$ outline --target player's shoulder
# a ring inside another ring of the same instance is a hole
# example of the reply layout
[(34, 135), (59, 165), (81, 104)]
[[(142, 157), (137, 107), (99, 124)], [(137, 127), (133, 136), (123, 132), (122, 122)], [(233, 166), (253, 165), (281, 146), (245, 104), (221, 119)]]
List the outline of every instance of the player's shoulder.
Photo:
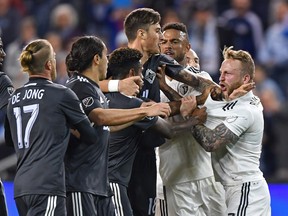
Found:
[(233, 106), (235, 107), (234, 112), (240, 114), (242, 114), (248, 117), (250, 116), (251, 117), (255, 116), (256, 113), (262, 113), (263, 109), (263, 107), (259, 98), (250, 92), (245, 95), (237, 99), (230, 102), (229, 105), (230, 107)]
[(93, 85), (89, 80), (89, 79), (83, 76), (79, 75), (75, 75), (69, 79), (66, 84), (67, 87), (74, 89), (79, 89), (86, 88), (90, 86), (92, 89)]
[(11, 82), (11, 81), (7, 74), (3, 72), (0, 71), (0, 79), (2, 80), (6, 80), (10, 82)]

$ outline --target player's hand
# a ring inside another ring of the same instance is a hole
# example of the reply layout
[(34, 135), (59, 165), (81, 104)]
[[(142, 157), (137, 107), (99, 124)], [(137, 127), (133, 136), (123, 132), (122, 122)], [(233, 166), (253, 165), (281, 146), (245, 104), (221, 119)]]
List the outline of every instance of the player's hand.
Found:
[(135, 96), (139, 94), (140, 90), (142, 87), (144, 83), (141, 77), (139, 76), (133, 76), (119, 81), (119, 92), (120, 92), (126, 95), (131, 96)]
[(157, 102), (151, 101), (148, 102), (143, 102), (141, 105), (141, 107), (146, 107), (151, 106)]
[(198, 119), (198, 124), (202, 124), (206, 122), (207, 116), (206, 107), (201, 107), (203, 108), (196, 108), (192, 113), (192, 117), (194, 117), (197, 121)]
[(160, 116), (164, 118), (168, 117), (170, 115), (171, 111), (171, 109), (168, 103), (156, 103), (152, 105), (148, 107), (147, 106), (148, 111), (148, 115), (146, 115), (151, 117), (154, 116)]
[(192, 113), (195, 109), (197, 105), (196, 97), (194, 96), (186, 96), (188, 97), (181, 98), (181, 102), (180, 111), (181, 116), (184, 118), (190, 117)]
[(244, 95), (248, 92), (256, 87), (255, 82), (250, 82), (252, 83), (247, 83), (242, 85), (238, 88), (233, 91), (229, 96), (227, 100), (229, 100), (227, 101), (233, 100), (240, 97)]
[(163, 66), (159, 66), (157, 69), (157, 73), (156, 75), (159, 81), (160, 88), (162, 88), (162, 86), (166, 86), (167, 84), (165, 78), (165, 73), (166, 65), (161, 65)]

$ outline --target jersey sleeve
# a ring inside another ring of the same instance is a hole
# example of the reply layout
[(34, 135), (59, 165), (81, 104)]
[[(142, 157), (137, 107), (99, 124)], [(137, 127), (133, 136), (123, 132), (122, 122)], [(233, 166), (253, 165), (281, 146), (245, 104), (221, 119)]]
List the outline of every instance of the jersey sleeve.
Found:
[(0, 109), (1, 111), (5, 111), (6, 107), (8, 103), (8, 100), (12, 94), (14, 90), (14, 88), (11, 81), (7, 75), (3, 74), (0, 77)]
[(82, 104), (85, 114), (88, 116), (91, 111), (96, 108), (102, 108), (101, 102), (100, 101), (100, 97), (95, 88), (90, 84), (82, 82), (78, 82), (76, 86), (73, 87), (73, 91), (75, 92)]
[(67, 88), (65, 92), (65, 94), (61, 101), (60, 105), (62, 110), (65, 114), (69, 123), (69, 124), (74, 125), (78, 124), (80, 122), (85, 119), (88, 119), (83, 110), (82, 105), (77, 96), (71, 89)]
[(170, 56), (162, 54), (162, 55), (159, 56), (160, 60), (160, 64), (158, 65), (162, 65), (165, 64), (166, 66), (165, 70), (165, 74), (173, 78), (177, 77), (178, 72), (184, 69), (184, 67), (180, 65), (177, 61), (170, 57)]
[(224, 123), (227, 128), (232, 131), (235, 135), (239, 136), (243, 133), (250, 127), (254, 120), (254, 118), (251, 112), (250, 113), (248, 109), (241, 109), (243, 110), (239, 110), (232, 116), (226, 117), (226, 118), (223, 123)]

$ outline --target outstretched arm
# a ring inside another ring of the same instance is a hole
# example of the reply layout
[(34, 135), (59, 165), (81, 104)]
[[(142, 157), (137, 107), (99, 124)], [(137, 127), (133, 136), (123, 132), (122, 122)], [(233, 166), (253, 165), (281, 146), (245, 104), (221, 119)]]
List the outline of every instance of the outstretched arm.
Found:
[(142, 119), (147, 116), (161, 116), (166, 117), (170, 115), (171, 110), (168, 104), (166, 103), (156, 103), (151, 106), (137, 108), (131, 109), (110, 109), (96, 108), (91, 111), (88, 116), (91, 121), (98, 125), (114, 126), (119, 125), (125, 124), (132, 121), (138, 121)]
[(194, 137), (198, 142), (206, 151), (211, 152), (215, 151), (217, 149), (230, 143), (234, 144), (235, 143), (239, 140), (239, 137), (226, 127), (224, 123), (219, 124), (216, 128), (212, 130), (208, 128), (203, 125), (196, 125), (192, 131)]

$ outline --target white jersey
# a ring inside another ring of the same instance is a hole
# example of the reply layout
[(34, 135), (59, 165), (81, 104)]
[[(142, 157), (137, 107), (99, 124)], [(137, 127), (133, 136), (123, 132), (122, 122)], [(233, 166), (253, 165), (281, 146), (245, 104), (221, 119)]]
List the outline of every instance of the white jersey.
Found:
[(207, 112), (208, 116), (205, 124), (208, 128), (213, 129), (218, 125), (222, 123), (240, 138), (235, 144), (229, 144), (219, 149), (212, 153), (212, 163), (216, 180), (221, 182), (224, 185), (235, 185), (241, 183), (263, 179), (263, 175), (259, 168), (259, 161), (261, 153), (264, 124), (263, 115), (263, 108), (259, 98), (253, 95), (252, 90), (245, 95), (232, 101), (213, 101), (209, 95), (204, 105), (207, 107)]
[[(166, 140), (165, 144), (161, 145), (159, 149), (160, 162), (159, 171), (165, 186), (191, 181), (197, 180), (213, 176), (213, 171), (211, 163), (211, 157), (210, 153), (205, 151), (197, 142), (192, 135), (192, 133), (187, 131), (180, 134), (171, 139)], [(196, 91), (191, 87), (175, 80), (170, 81), (170, 80), (166, 78), (167, 84), (175, 90), (182, 96), (194, 95), (198, 95), (201, 93)], [(175, 122), (179, 121), (183, 121), (183, 118), (180, 116), (169, 117), (169, 119)], [(169, 102), (168, 98), (161, 92), (160, 94), (161, 102)], [(207, 72), (203, 72), (197, 73), (200, 75), (211, 80), (210, 76)]]

